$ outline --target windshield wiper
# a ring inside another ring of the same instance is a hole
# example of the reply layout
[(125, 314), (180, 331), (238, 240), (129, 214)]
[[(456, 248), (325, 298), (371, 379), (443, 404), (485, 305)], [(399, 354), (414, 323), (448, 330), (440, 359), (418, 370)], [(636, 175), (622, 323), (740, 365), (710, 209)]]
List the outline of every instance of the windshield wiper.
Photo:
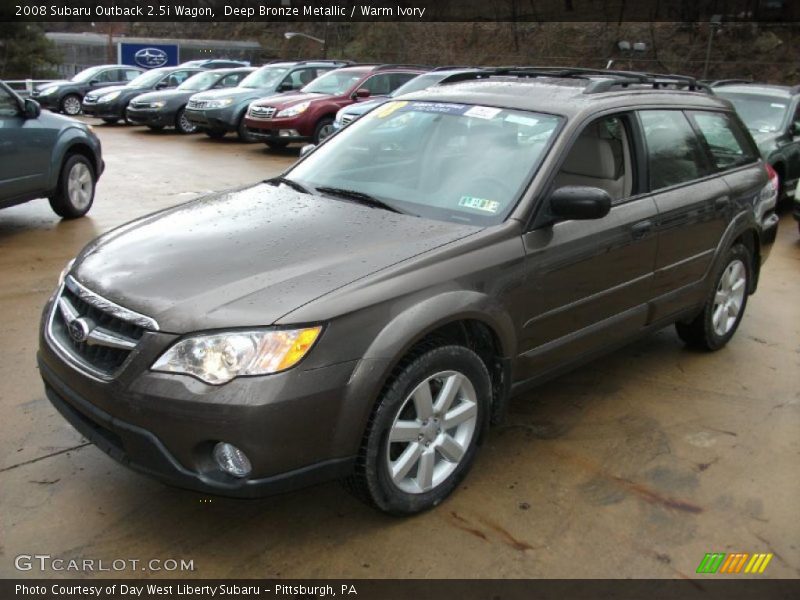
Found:
[(402, 211), (368, 194), (358, 191), (334, 187), (317, 187), (317, 191), (322, 193), (340, 197), (365, 205), (390, 211), (399, 214), (404, 214)]
[(286, 185), (299, 192), (308, 194), (313, 195), (314, 193), (312, 189), (296, 181), (287, 178), (283, 176), (278, 176), (264, 181), (265, 182), (276, 186), (280, 184)]

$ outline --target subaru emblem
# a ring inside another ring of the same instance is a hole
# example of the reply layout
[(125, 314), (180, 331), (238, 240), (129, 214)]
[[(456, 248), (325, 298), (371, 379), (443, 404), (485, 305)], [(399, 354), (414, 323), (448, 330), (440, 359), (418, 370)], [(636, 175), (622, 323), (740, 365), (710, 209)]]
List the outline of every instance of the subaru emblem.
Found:
[(146, 68), (156, 68), (165, 65), (169, 59), (167, 54), (165, 51), (158, 48), (149, 47), (140, 50), (135, 53), (134, 58), (135, 63), (140, 66)]

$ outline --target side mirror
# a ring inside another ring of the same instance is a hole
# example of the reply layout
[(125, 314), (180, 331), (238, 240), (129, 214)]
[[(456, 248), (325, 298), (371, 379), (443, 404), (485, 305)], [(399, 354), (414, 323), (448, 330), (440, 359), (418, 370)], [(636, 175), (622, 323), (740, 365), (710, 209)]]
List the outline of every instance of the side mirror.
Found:
[(155, 89), (159, 90), (168, 88), (170, 85), (168, 81), (164, 80), (156, 84)]
[(41, 108), (39, 104), (34, 100), (29, 98), (24, 100), (23, 107), (23, 117), (26, 119), (34, 119), (38, 118), (41, 114)]
[(369, 89), (364, 88), (360, 88), (356, 90), (355, 94), (355, 98), (366, 98), (370, 97), (371, 93)]
[(301, 147), (299, 154), (300, 159), (301, 158), (305, 156), (315, 149), (317, 147), (313, 144), (308, 144)]
[(100, 80), (98, 79), (93, 79), (88, 83), (92, 86), (94, 86), (100, 83)]
[(278, 87), (277, 91), (280, 92), (286, 92), (294, 90), (296, 88), (290, 83), (292, 82), (282, 82)]
[(582, 186), (565, 186), (555, 190), (550, 197), (550, 214), (557, 219), (583, 220), (598, 219), (604, 217), (609, 213), (611, 206), (611, 197), (606, 191), (599, 188)]

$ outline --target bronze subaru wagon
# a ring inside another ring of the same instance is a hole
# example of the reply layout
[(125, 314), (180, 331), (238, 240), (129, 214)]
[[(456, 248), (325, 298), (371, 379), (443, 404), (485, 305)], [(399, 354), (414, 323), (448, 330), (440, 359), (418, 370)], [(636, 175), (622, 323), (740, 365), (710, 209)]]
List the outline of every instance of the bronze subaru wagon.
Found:
[(389, 100), (312, 150), (281, 176), (250, 187), (209, 196), (143, 218), (106, 233), (88, 245), (66, 269), (42, 316), (39, 362), (48, 397), (67, 420), (105, 452), (134, 469), (182, 487), (233, 496), (255, 496), (331, 479), (343, 479), (354, 493), (385, 512), (408, 515), (437, 505), (463, 480), (490, 425), (501, 419), (508, 397), (642, 335), (673, 324), (686, 344), (713, 351), (725, 345), (735, 333), (776, 234), (776, 180), (731, 106), (689, 78), (606, 71), (530, 68), (458, 73), (427, 90)]

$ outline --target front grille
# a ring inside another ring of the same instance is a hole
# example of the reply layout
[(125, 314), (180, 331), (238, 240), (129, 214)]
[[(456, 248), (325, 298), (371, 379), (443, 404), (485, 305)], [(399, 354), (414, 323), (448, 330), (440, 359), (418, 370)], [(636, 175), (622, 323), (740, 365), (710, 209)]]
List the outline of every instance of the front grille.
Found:
[(137, 109), (146, 109), (151, 108), (151, 103), (147, 102), (140, 102), (134, 101), (130, 103), (130, 107)]
[(73, 362), (93, 374), (108, 380), (116, 375), (148, 329), (157, 330), (157, 324), (153, 320), (123, 308), (91, 292), (72, 278), (68, 277), (53, 306), (49, 324), (49, 335), (57, 347)]
[(276, 111), (276, 107), (262, 106), (251, 106), (250, 111), (250, 116), (257, 118), (266, 119), (271, 119), (274, 115)]
[(83, 100), (84, 105), (85, 104), (96, 104), (97, 101), (97, 97), (85, 96)]
[(347, 125), (353, 121), (355, 117), (351, 115), (343, 115), (341, 119), (341, 123), (343, 127)]
[(187, 108), (192, 109), (202, 109), (207, 106), (208, 102), (203, 100), (198, 100), (190, 99), (187, 105)]

